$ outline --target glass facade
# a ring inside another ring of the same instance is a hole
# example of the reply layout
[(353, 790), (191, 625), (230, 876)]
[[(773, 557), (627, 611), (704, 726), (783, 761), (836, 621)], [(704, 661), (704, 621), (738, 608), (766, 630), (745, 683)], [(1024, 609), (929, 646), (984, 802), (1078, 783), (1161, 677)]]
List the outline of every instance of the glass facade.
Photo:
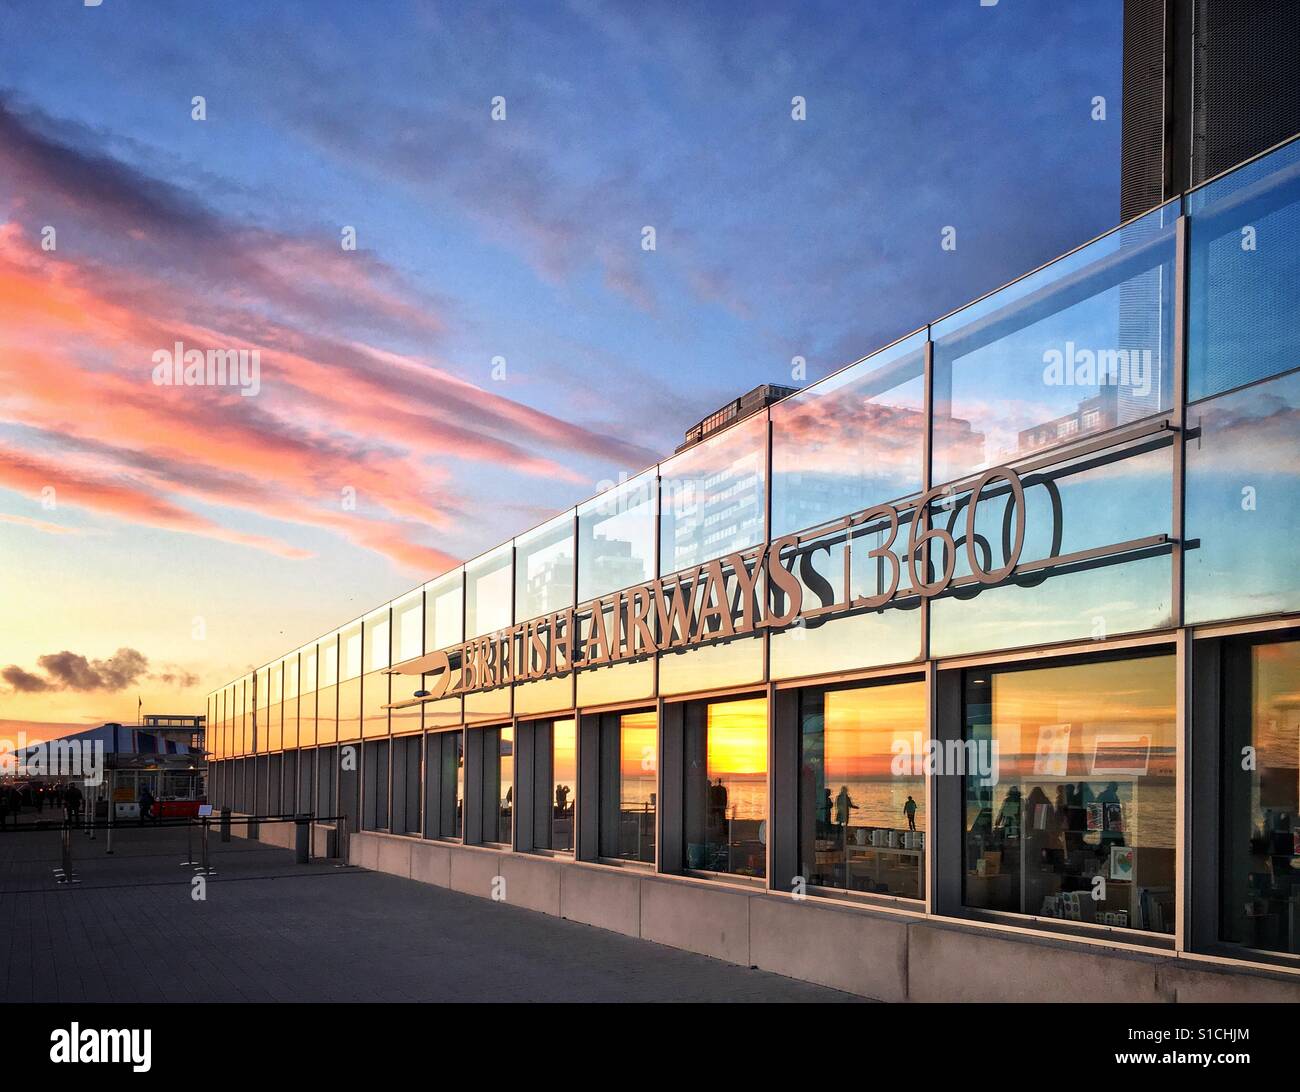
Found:
[(933, 482), (942, 483), (1152, 415), (1171, 406), (1175, 236), (1177, 201), (1122, 227), (934, 324)]
[(766, 413), (758, 414), (693, 447), (660, 465), (660, 574), (670, 574), (757, 544), (765, 538), (766, 508), (766, 455), (768, 424)]
[(690, 703), (686, 709), (684, 822), (688, 869), (761, 878), (766, 875), (767, 787), (767, 703), (765, 699), (744, 699), (731, 701)]
[(1167, 934), (1175, 930), (1176, 765), (1175, 664), (1173, 656), (1164, 655), (1039, 669), (968, 672), (965, 682), (963, 748), (951, 757), (964, 764), (965, 805), (964, 894), (966, 906)]
[(424, 586), (425, 636), (425, 652), (449, 647), (463, 638), (463, 619), (464, 570), (458, 569)]
[(1228, 703), (1222, 759), (1222, 939), (1257, 950), (1300, 954), (1300, 704), (1295, 681), (1300, 677), (1300, 640), (1244, 642), (1230, 649), (1225, 664), (1227, 681), (1237, 684), (1224, 688)]
[(1189, 249), (1188, 286), (1188, 398), (1195, 401), (1297, 369), (1296, 319), (1300, 309), (1300, 144), (1297, 140), (1193, 191), (1187, 199)]
[(805, 530), (877, 504), (921, 492), (926, 426), (924, 368), (926, 340), (924, 330), (778, 403), (772, 409), (772, 538)]
[(1186, 527), (1194, 549), (1188, 549), (1186, 564), (1186, 610), (1189, 623), (1300, 610), (1300, 571), (1295, 563), (1295, 545), (1300, 539), (1300, 458), (1300, 373), (1295, 372), (1199, 403), (1189, 409), (1189, 425), (1197, 435), (1186, 444)]
[(515, 761), (513, 725), (493, 728), (482, 729), (483, 776), (482, 799), (484, 805), (482, 842), (510, 845), (513, 839)]
[[(910, 900), (909, 910), (1069, 934), (1115, 928), (1126, 943), (1285, 960), (1296, 953), (1296, 798), (1299, 580), (1295, 574), (1300, 371), (1295, 365), (1297, 182), (1300, 144), (1289, 145), (1127, 225), (744, 420), (211, 695), (208, 736), (221, 793), (334, 815), (342, 805), (375, 830), (574, 853), (575, 861), (625, 862), (784, 891), (797, 875), (818, 898)], [(405, 708), (385, 708), (435, 684), (435, 676), (388, 675), (389, 667), (472, 640), (602, 596), (612, 632), (626, 634), (639, 585), (678, 587), (674, 574), (688, 574), (690, 639), (669, 647), (675, 599), (660, 597), (644, 621), (657, 647), (545, 678), (456, 693)], [(742, 582), (724, 566), (714, 618), (701, 620), (708, 563), (744, 551), (763, 559), (752, 588), (769, 618), (732, 636), (722, 618), (743, 619)], [(1180, 747), (1190, 763), (1214, 754), (1212, 786), (1193, 792), (1179, 780)], [(1215, 641), (1230, 644), (1212, 688), (1195, 664)], [(361, 773), (339, 773), (338, 744), (364, 740)], [(517, 768), (515, 724), (548, 725), (542, 753), (521, 734)], [(1197, 816), (1214, 815), (1212, 831), (1178, 838), (1180, 807), (1193, 833)], [(1179, 703), (1174, 649), (1193, 667)], [(1189, 861), (1208, 844), (1214, 859), (1198, 873)], [(278, 778), (266, 756), (285, 751)]]
[(578, 600), (586, 601), (653, 578), (655, 572), (658, 484), (656, 471), (650, 470), (607, 491), (577, 508), (578, 560)]
[(426, 735), (424, 821), (424, 836), (431, 838), (458, 839), (463, 837), (464, 776), (464, 735), (460, 730), (439, 732), (431, 732)]
[(917, 899), (924, 898), (926, 798), (924, 747), (927, 731), (924, 682), (916, 681), (862, 687), (806, 690), (800, 693), (799, 849), (801, 874), (809, 885)]
[(507, 629), (511, 625), (513, 614), (513, 546), (508, 543), (467, 564), (465, 568), (465, 631), (467, 639)]
[(515, 621), (524, 621), (575, 605), (575, 515), (570, 511), (517, 538), (515, 542)]
[(650, 711), (603, 714), (599, 722), (600, 758), (600, 806), (599, 854), (606, 858), (654, 863), (656, 838), (658, 735), (656, 713)]
[(561, 853), (573, 853), (573, 810), (577, 804), (577, 721), (570, 718), (550, 723), (550, 776), (538, 789), (549, 807), (550, 822), (546, 823), (542, 841), (537, 849), (554, 849)]

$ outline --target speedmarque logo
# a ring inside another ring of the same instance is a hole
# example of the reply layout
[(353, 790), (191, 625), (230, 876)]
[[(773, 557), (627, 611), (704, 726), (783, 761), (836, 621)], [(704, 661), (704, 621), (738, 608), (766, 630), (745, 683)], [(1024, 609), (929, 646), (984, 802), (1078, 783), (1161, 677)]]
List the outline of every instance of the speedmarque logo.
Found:
[(82, 1029), (76, 1021), (68, 1029), (56, 1029), (51, 1032), (50, 1060), (55, 1063), (90, 1063), (131, 1064), (134, 1072), (148, 1072), (151, 1067), (151, 1029)]

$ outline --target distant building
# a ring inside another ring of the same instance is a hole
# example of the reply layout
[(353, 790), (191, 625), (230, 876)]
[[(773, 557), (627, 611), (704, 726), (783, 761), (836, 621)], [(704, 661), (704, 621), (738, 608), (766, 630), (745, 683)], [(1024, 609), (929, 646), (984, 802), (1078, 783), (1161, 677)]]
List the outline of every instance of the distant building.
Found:
[(798, 388), (763, 383), (717, 409), (686, 431), (684, 442), (674, 450), (680, 452), (698, 443), (709, 436), (758, 412), (770, 405), (796, 392)]

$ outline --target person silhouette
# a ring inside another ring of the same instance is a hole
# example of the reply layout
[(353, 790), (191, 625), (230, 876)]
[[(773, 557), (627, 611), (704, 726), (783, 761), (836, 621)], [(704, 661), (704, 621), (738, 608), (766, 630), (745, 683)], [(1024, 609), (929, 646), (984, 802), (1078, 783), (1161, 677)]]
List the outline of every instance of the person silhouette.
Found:
[(903, 809), (908, 825), (910, 831), (916, 831), (916, 825), (915, 818), (918, 805), (912, 796), (909, 795)]
[(842, 785), (835, 801), (835, 824), (840, 827), (847, 827), (851, 819), (851, 810), (859, 810), (858, 806), (852, 800), (846, 785)]

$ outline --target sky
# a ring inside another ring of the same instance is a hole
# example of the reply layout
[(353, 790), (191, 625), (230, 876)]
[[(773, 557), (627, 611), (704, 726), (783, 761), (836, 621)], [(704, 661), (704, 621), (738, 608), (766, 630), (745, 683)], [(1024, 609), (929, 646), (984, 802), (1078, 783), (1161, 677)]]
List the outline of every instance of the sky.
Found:
[[(1121, 0), (1049, 5), (1028, 0), (769, 4), (239, 3), (15, 0), (0, 12), (0, 731), (44, 735), (150, 712), (202, 712), (205, 693), (668, 455), (691, 423), (759, 382), (789, 383), (796, 357), (815, 380), (1100, 233), (1118, 222)], [(159, 385), (155, 365), (176, 347), (258, 351), (257, 387)]]

